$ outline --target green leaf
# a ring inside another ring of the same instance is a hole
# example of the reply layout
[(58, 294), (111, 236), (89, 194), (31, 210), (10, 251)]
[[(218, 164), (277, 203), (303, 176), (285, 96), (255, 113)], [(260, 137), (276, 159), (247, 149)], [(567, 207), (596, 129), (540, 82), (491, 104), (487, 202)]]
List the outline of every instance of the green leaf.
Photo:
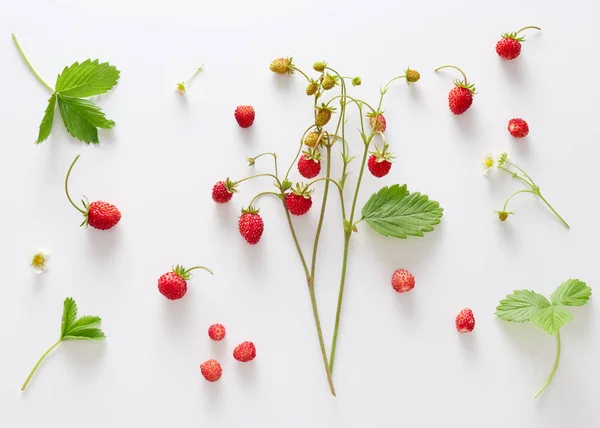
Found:
[(71, 298), (69, 297), (65, 299), (64, 304), (62, 320), (61, 325), (61, 337), (63, 337), (71, 326), (73, 325), (76, 319), (77, 313), (77, 307), (76, 302)]
[(87, 143), (99, 143), (97, 128), (111, 128), (115, 125), (114, 121), (107, 119), (99, 107), (87, 100), (68, 97), (58, 94), (58, 103), (60, 112), (68, 132), (74, 137)]
[(531, 323), (551, 335), (555, 335), (560, 329), (562, 327), (574, 318), (572, 314), (566, 310), (555, 306), (550, 306), (534, 312), (530, 319)]
[(498, 307), (496, 309), (496, 315), (505, 321), (514, 322), (528, 322), (537, 311), (543, 310), (551, 306), (551, 304), (546, 297), (530, 290), (516, 290), (511, 294), (507, 295), (505, 299), (501, 300)]
[(105, 334), (100, 329), (96, 328), (89, 328), (83, 329), (78, 331), (74, 333), (63, 337), (62, 340), (102, 340), (106, 338)]
[(35, 143), (39, 144), (46, 140), (49, 136), (52, 128), (54, 116), (54, 112), (56, 104), (56, 94), (53, 94), (48, 101), (48, 105), (41, 123), (39, 129), (38, 137)]
[(85, 329), (96, 327), (100, 324), (101, 318), (96, 316), (92, 316), (86, 315), (78, 319), (69, 327), (65, 333), (65, 335), (73, 335), (79, 331)]
[(389, 187), (385, 187), (373, 194), (362, 209), (362, 218), (377, 232), (385, 236), (391, 236), (404, 239), (408, 236), (423, 236), (424, 232), (433, 231), (433, 226), (439, 224), (444, 211), (436, 201), (429, 200), (428, 196), (418, 193), (409, 193), (406, 186), (396, 184)]
[(551, 296), (553, 306), (554, 305), (577, 306), (582, 306), (587, 303), (591, 295), (591, 288), (584, 282), (577, 279), (568, 279), (559, 286)]
[(57, 78), (55, 89), (62, 95), (73, 97), (87, 97), (106, 93), (116, 85), (120, 75), (119, 70), (107, 63), (100, 63), (97, 59), (93, 61), (88, 59), (81, 63), (76, 62), (69, 67), (65, 67), (62, 72)]

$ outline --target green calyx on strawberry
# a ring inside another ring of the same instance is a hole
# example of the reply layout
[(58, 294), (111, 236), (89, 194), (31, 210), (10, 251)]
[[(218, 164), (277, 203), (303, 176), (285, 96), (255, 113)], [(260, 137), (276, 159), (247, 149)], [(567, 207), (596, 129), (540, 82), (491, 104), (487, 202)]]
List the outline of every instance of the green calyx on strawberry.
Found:
[(191, 270), (196, 269), (199, 267), (195, 267), (190, 269), (186, 269), (184, 266), (180, 265), (176, 265), (172, 267), (172, 272), (174, 273), (181, 278), (186, 281), (190, 279), (191, 277)]
[(504, 38), (519, 41), (517, 42), (522, 42), (526, 41), (524, 36), (519, 37), (518, 35), (523, 31), (529, 29), (541, 30), (542, 29), (536, 26), (526, 26), (515, 32), (505, 33), (502, 34), (502, 38)]
[(312, 194), (314, 190), (313, 189), (309, 189), (309, 185), (302, 183), (296, 183), (295, 187), (291, 189), (291, 192), (296, 195), (304, 197), (306, 199), (310, 199), (310, 195)]
[(329, 90), (335, 87), (338, 83), (338, 76), (327, 73), (323, 78), (321, 85), (324, 90)]
[(319, 161), (321, 160), (321, 151), (316, 147), (309, 147), (308, 150), (303, 151), (303, 154), (306, 160), (310, 160)]
[(391, 161), (394, 159), (394, 155), (388, 151), (389, 147), (389, 146), (386, 142), (383, 147), (384, 148), (382, 148), (375, 146), (375, 150), (369, 153), (376, 157), (375, 158), (378, 163), (385, 161)]

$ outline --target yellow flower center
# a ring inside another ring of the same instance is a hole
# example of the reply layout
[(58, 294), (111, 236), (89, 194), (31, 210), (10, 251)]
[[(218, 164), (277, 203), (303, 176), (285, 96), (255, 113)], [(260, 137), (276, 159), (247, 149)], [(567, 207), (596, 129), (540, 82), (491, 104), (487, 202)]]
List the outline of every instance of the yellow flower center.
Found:
[(46, 259), (43, 254), (39, 253), (37, 253), (33, 256), (32, 265), (32, 266), (36, 267), (40, 267), (44, 265), (46, 261)]
[(486, 157), (483, 163), (484, 167), (488, 168), (492, 168), (493, 166), (493, 159), (490, 157)]

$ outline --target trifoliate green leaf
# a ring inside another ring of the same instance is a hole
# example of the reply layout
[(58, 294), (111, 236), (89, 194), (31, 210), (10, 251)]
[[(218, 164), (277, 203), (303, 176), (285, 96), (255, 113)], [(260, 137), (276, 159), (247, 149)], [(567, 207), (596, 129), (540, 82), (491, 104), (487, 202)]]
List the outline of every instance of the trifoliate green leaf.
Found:
[(555, 335), (562, 327), (574, 318), (572, 314), (566, 310), (556, 306), (551, 306), (541, 309), (540, 309), (533, 313), (529, 321), (534, 325), (551, 335)]
[(577, 306), (582, 306), (587, 303), (591, 295), (591, 288), (584, 282), (577, 279), (568, 279), (559, 286), (551, 296), (553, 306), (554, 305)]
[(39, 127), (39, 133), (35, 144), (39, 144), (46, 140), (49, 136), (53, 125), (54, 113), (55, 108), (56, 104), (56, 94), (54, 93), (48, 101), (48, 105), (41, 123)]
[(107, 119), (99, 107), (87, 100), (64, 96), (59, 93), (58, 98), (59, 109), (65, 125), (69, 133), (74, 137), (87, 143), (99, 143), (97, 128), (111, 128), (115, 125), (114, 121)]
[(550, 301), (544, 296), (529, 290), (516, 290), (511, 294), (507, 295), (505, 299), (501, 300), (496, 310), (496, 315), (505, 321), (514, 322), (526, 322), (530, 320), (533, 314), (537, 311), (542, 310), (551, 306)]
[(61, 328), (61, 340), (97, 340), (106, 338), (104, 334), (98, 327), (101, 321), (101, 317), (85, 315), (77, 319), (77, 306), (75, 302), (71, 297), (64, 300), (64, 307)]
[(55, 90), (62, 95), (81, 98), (106, 93), (116, 85), (120, 75), (119, 71), (108, 63), (99, 63), (98, 59), (92, 61), (88, 59), (81, 63), (76, 62), (69, 67), (65, 67), (63, 71), (57, 78)]
[(396, 184), (381, 189), (370, 198), (362, 209), (362, 218), (377, 232), (385, 236), (391, 236), (404, 239), (408, 236), (423, 236), (424, 232), (433, 231), (433, 226), (439, 224), (444, 211), (436, 201), (429, 200), (428, 196), (418, 193), (409, 193), (406, 185), (401, 186)]

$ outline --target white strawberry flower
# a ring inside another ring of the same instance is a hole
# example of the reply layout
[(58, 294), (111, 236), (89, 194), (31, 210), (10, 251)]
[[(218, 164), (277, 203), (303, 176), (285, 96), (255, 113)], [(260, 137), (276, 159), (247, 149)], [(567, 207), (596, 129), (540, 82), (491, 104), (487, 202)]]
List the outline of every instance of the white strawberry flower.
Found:
[(45, 249), (40, 249), (32, 256), (30, 265), (36, 274), (40, 274), (47, 269), (47, 264), (51, 254), (49, 250)]
[(486, 175), (489, 171), (491, 169), (494, 167), (494, 157), (493, 159), (492, 155), (487, 155), (484, 159), (482, 163), (483, 169), (483, 174)]

